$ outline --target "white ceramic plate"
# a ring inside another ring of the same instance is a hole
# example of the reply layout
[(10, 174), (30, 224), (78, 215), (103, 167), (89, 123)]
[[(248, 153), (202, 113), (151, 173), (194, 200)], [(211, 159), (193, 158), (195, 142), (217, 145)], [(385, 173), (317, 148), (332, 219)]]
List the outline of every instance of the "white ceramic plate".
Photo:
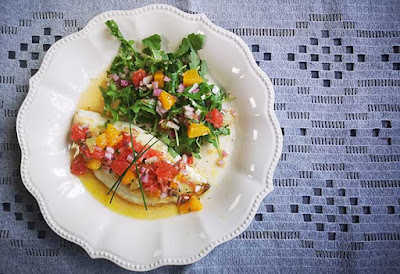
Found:
[[(239, 37), (215, 25), (203, 15), (190, 15), (168, 5), (152, 5), (130, 11), (112, 11), (101, 14), (91, 20), (84, 29), (59, 41), (49, 49), (38, 72), (30, 80), (30, 90), (19, 112), (17, 122), (17, 133), (22, 152), (21, 174), (24, 184), (37, 200), (45, 220), (52, 229), (62, 237), (83, 247), (92, 258), (106, 258), (127, 269), (144, 271), (171, 264), (190, 264), (203, 257), (218, 245), (240, 234), (251, 222), (262, 200), (273, 189), (272, 176), (281, 152), (282, 138), (279, 125), (273, 111), (274, 92), (270, 80), (256, 64), (247, 46)], [(164, 45), (167, 50), (174, 51), (178, 46), (182, 38), (193, 32), (203, 32), (206, 36), (206, 45), (199, 55), (207, 61), (212, 78), (238, 98), (235, 105), (238, 114), (236, 138), (232, 155), (232, 162), (219, 185), (209, 196), (202, 211), (175, 217), (150, 221), (128, 218), (111, 211), (95, 200), (84, 188), (78, 178), (69, 173), (70, 160), (67, 135), (78, 99), (88, 86), (90, 80), (106, 70), (118, 50), (119, 42), (111, 36), (103, 22), (114, 19), (126, 37), (137, 41), (155, 33), (159, 34), (167, 41)]]

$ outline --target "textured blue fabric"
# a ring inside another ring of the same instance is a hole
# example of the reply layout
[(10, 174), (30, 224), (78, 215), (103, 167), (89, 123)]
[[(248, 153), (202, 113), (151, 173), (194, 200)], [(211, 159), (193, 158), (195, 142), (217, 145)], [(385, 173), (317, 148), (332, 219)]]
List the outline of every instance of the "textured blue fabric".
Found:
[[(300, 0), (248, 1), (164, 1), (185, 11), (205, 13), (213, 22), (241, 36), (249, 46), (261, 68), (268, 74), (274, 83), (276, 96), (275, 109), (284, 134), (283, 153), (274, 176), (275, 189), (263, 202), (252, 224), (242, 235), (218, 247), (202, 260), (192, 265), (163, 267), (154, 272), (255, 273), (279, 272), (284, 273), (305, 272), (309, 273), (332, 272), (400, 272), (400, 3), (396, 0), (371, 1), (351, 0), (346, 1), (326, 0), (304, 1)], [(0, 106), (1, 110), (0, 177), (0, 273), (70, 273), (121, 273), (126, 271), (106, 260), (93, 260), (78, 246), (62, 239), (53, 233), (43, 220), (36, 202), (23, 186), (19, 174), (20, 154), (15, 132), (15, 122), (18, 108), (27, 94), (29, 77), (36, 72), (47, 49), (57, 40), (82, 28), (92, 17), (101, 12), (114, 9), (133, 9), (155, 1), (146, 1), (40, 1), (17, 0), (0, 2)]]

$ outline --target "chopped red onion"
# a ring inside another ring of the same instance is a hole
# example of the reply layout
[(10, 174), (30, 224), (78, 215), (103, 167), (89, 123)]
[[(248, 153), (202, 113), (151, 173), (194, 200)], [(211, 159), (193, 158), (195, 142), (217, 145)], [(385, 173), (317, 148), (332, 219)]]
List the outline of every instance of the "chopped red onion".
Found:
[(216, 95), (218, 95), (220, 90), (218, 86), (214, 85), (212, 89), (212, 92)]
[(169, 131), (168, 134), (168, 136), (172, 139), (176, 139), (175, 131)]
[(167, 112), (167, 110), (165, 110), (162, 106), (161, 102), (159, 101), (157, 101), (156, 112), (161, 116)]
[(217, 161), (217, 165), (220, 167), (223, 167), (225, 164), (225, 160), (224, 159), (220, 159)]
[(181, 173), (184, 175), (188, 175), (188, 171), (186, 169), (182, 169), (184, 170), (181, 170)]
[(151, 157), (145, 160), (146, 163), (148, 164), (152, 164), (158, 161), (158, 157), (156, 156), (152, 156), (154, 157)]
[(199, 109), (198, 108), (195, 112), (196, 115), (199, 116), (201, 116), (199, 115), (203, 112)]
[(170, 121), (167, 121), (166, 126), (166, 127), (174, 129), (179, 130), (180, 127), (176, 124)]
[(132, 154), (129, 154), (126, 159), (127, 161), (131, 163), (132, 161), (133, 163), (134, 158)]
[(145, 173), (140, 177), (142, 182), (145, 183), (147, 183), (149, 178), (149, 174), (147, 173)]
[(153, 91), (153, 96), (156, 96), (157, 97), (161, 94), (162, 90), (157, 88), (156, 87)]
[(182, 162), (187, 163), (188, 158), (186, 154), (183, 154), (182, 157)]
[(193, 112), (185, 111), (184, 114), (187, 118), (193, 118), (194, 114)]
[(194, 94), (198, 92), (199, 90), (199, 88), (197, 88), (193, 90), (192, 93)]
[(164, 82), (170, 82), (171, 80), (169, 77), (165, 76), (164, 77)]
[(178, 120), (175, 118), (173, 118), (173, 121), (178, 124), (179, 124), (179, 120)]
[(153, 75), (149, 75), (145, 77), (144, 77), (142, 81), (143, 81), (143, 84), (147, 86), (149, 84), (150, 84), (153, 78)]
[(158, 89), (158, 82), (157, 81), (153, 81), (152, 83), (153, 89)]
[(119, 76), (116, 74), (110, 74), (109, 76), (112, 80), (116, 82), (117, 81), (119, 80)]
[(180, 84), (178, 87), (177, 91), (178, 93), (182, 93), (184, 91), (185, 87), (183, 84)]
[(111, 160), (112, 158), (112, 154), (110, 152), (106, 152), (105, 155), (104, 159), (105, 158), (107, 160)]
[(146, 86), (148, 89), (152, 89), (153, 88), (152, 84), (148, 84)]
[(183, 105), (184, 110), (188, 111), (192, 111), (193, 113), (194, 109), (194, 108), (189, 105), (185, 105), (184, 107)]
[(198, 83), (196, 83), (187, 91), (190, 93), (196, 93), (198, 90), (195, 92), (194, 92), (198, 87), (199, 86)]
[(129, 82), (125, 80), (121, 80), (120, 83), (121, 87), (125, 87), (129, 86)]
[(160, 196), (160, 198), (164, 198), (168, 196), (169, 195), (165, 192), (162, 192)]
[(222, 157), (227, 157), (229, 155), (227, 151), (223, 150), (222, 150), (221, 154), (222, 152)]
[(144, 167), (141, 167), (139, 171), (141, 172), (139, 173), (144, 173), (148, 170)]
[(112, 154), (115, 152), (113, 148), (111, 147), (106, 147), (106, 151)]

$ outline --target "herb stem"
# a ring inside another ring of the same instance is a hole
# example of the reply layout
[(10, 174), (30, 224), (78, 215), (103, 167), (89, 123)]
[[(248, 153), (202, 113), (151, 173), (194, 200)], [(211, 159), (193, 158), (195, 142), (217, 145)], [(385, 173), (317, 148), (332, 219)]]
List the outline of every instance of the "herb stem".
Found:
[[(144, 194), (143, 186), (141, 181), (139, 172), (137, 164), (137, 162), (134, 158), (135, 168), (136, 166), (136, 172), (138, 179), (140, 188), (143, 201), (146, 211), (148, 210)], [(128, 110), (128, 118), (130, 135), (130, 139), (132, 146), (132, 151), (133, 157), (138, 156), (136, 155), (135, 154), (135, 150), (133, 144), (132, 130), (131, 125), (130, 112), (129, 99), (127, 100)]]
[(178, 147), (180, 145), (179, 140), (178, 131), (175, 129), (174, 128), (176, 143)]

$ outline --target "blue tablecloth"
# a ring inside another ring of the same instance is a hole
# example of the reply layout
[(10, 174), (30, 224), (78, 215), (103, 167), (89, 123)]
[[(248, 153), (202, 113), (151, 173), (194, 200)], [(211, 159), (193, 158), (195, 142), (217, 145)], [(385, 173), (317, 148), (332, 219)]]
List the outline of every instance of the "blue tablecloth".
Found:
[[(225, 1), (161, 1), (193, 13), (204, 13), (215, 23), (239, 35), (246, 41), (259, 65), (274, 82), (276, 96), (275, 109), (284, 134), (283, 153), (274, 176), (275, 189), (263, 202), (254, 220), (248, 229), (238, 237), (218, 247), (202, 260), (192, 265), (163, 267), (155, 272), (265, 273), (270, 272), (292, 273), (297, 272), (400, 272), (400, 2), (396, 0), (368, 1), (355, 0), (341, 1), (335, 0)], [(150, 1), (48, 1), (17, 0), (0, 2), (0, 106), (1, 110), (0, 177), (0, 273), (79, 273), (116, 273), (126, 271), (106, 260), (93, 260), (78, 246), (62, 239), (50, 230), (42, 218), (36, 202), (23, 186), (19, 173), (20, 154), (15, 132), (15, 124), (17, 112), (29, 89), (28, 80), (37, 70), (46, 51), (55, 41), (82, 28), (91, 18), (101, 12), (114, 9), (133, 9), (154, 2)]]

